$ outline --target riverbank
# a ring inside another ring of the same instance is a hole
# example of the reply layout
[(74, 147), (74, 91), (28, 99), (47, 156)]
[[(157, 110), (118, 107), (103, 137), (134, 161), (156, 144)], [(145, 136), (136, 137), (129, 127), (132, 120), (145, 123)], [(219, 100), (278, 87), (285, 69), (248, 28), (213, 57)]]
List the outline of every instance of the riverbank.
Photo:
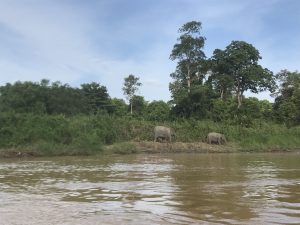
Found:
[(236, 145), (229, 143), (231, 144), (223, 145), (212, 145), (202, 142), (198, 142), (186, 143), (182, 142), (166, 143), (153, 142), (147, 141), (143, 141), (145, 142), (132, 142), (133, 145), (142, 152), (147, 153), (229, 153), (238, 152), (240, 148)]
[(105, 147), (105, 152), (110, 153), (122, 154), (139, 153), (146, 153), (150, 154), (155, 153), (240, 153), (245, 152), (249, 153), (254, 152), (287, 152), (300, 151), (300, 148), (282, 148), (278, 146), (261, 148), (260, 149), (252, 147), (253, 148), (244, 148), (236, 143), (228, 143), (225, 145), (208, 144), (204, 142), (191, 142), (187, 143), (183, 142), (165, 143), (156, 142), (150, 141), (134, 141), (128, 142), (115, 144), (111, 145)]
[[(260, 121), (257, 126), (247, 127), (225, 123), (220, 123), (207, 120), (183, 120), (167, 121), (159, 123), (154, 121), (148, 121), (131, 117), (117, 117), (106, 115), (80, 115), (69, 117), (61, 115), (8, 114), (0, 114), (0, 157), (20, 157), (43, 156), (63, 156), (109, 154), (113, 153), (118, 154), (129, 154), (141, 152), (153, 153), (186, 152), (212, 153), (217, 152), (259, 152), (290, 151), (299, 150), (300, 146), (300, 126), (290, 128), (276, 123)], [(176, 140), (171, 144), (153, 142), (153, 128), (158, 125), (162, 125), (174, 129), (176, 136)], [(216, 132), (223, 133), (228, 141), (227, 145), (209, 145), (205, 143), (206, 137), (209, 132)]]
[(24, 148), (20, 148), (0, 149), (0, 158), (17, 158), (32, 157), (55, 156), (77, 156), (117, 154), (142, 154), (140, 153), (149, 154), (154, 154), (183, 153), (251, 153), (285, 152), (293, 152), (300, 151), (300, 148), (289, 148), (271, 147), (259, 149), (249, 148), (243, 148), (235, 143), (228, 143), (225, 145), (213, 145), (202, 142), (194, 142), (188, 143), (180, 142), (166, 143), (162, 143), (150, 141), (133, 141), (129, 142), (122, 142), (104, 146), (102, 147), (101, 151), (70, 151), (58, 149), (50, 154), (45, 154), (44, 152), (37, 149)]

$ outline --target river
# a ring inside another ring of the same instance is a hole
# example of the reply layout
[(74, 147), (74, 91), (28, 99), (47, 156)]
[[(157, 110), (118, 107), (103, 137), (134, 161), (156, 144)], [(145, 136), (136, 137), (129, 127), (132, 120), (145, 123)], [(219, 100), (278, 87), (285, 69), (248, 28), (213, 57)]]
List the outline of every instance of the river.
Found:
[(0, 225), (24, 225), (83, 224), (87, 225), (102, 224), (218, 224), (300, 224), (300, 154), (293, 153), (277, 154), (163, 154), (109, 155), (93, 157), (64, 157), (40, 158), (0, 159)]

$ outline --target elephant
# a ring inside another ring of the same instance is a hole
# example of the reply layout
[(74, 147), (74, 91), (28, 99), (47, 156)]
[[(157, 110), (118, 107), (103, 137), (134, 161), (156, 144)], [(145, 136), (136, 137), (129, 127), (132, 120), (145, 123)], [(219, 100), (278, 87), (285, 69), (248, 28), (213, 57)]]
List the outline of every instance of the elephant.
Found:
[(227, 142), (224, 134), (213, 132), (212, 132), (208, 134), (207, 137), (207, 143), (210, 144), (215, 143), (221, 145), (221, 144), (225, 144)]
[(156, 126), (154, 129), (154, 142), (158, 141), (159, 142), (164, 142), (162, 141), (171, 142), (175, 137), (175, 133), (173, 129), (167, 127), (161, 126)]

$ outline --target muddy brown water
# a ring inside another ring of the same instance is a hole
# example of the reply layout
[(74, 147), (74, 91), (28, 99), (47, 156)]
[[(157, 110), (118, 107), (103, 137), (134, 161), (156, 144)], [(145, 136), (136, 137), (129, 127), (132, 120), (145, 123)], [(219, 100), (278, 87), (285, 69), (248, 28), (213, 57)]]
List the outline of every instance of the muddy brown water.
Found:
[(0, 224), (6, 225), (65, 224), (201, 224), (300, 224), (300, 154), (291, 153), (287, 154), (275, 154), (155, 154), (151, 155), (143, 154), (123, 156), (72, 157), (13, 159), (0, 159)]

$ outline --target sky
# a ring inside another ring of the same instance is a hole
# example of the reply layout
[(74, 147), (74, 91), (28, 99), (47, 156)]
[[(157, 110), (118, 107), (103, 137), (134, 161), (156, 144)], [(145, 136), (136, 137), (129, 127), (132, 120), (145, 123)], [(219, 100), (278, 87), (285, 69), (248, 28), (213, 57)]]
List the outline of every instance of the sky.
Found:
[[(170, 101), (170, 94), (168, 86), (171, 79), (169, 75), (175, 70), (176, 62), (169, 60), (170, 53), (179, 36), (178, 29), (185, 23), (191, 21), (202, 21), (202, 35), (206, 37), (204, 52), (208, 58), (216, 48), (223, 49), (234, 40), (245, 41), (256, 47), (262, 56), (261, 65), (276, 73), (283, 69), (294, 71), (300, 69), (300, 1), (296, 0), (0, 0), (0, 85), (22, 81), (31, 81), (38, 82), (42, 79), (48, 79), (52, 82), (60, 81), (74, 87), (78, 87), (84, 83), (96, 82), (106, 86), (111, 97), (124, 98), (122, 90), (124, 78), (131, 74), (140, 77), (141, 87), (138, 94), (143, 95), (147, 101), (159, 100)], [(273, 100), (267, 92), (258, 94), (246, 94), (261, 99)]]

